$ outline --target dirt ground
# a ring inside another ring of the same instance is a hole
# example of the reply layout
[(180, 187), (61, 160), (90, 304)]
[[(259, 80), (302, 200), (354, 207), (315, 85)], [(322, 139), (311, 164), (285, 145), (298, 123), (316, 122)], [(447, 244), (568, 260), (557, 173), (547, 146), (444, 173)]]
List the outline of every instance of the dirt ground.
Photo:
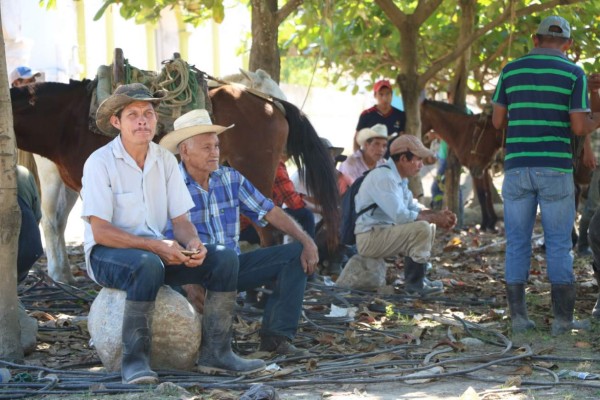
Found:
[[(550, 336), (549, 329), (552, 318), (549, 302), (549, 284), (545, 275), (545, 255), (540, 242), (541, 230), (537, 226), (532, 241), (534, 253), (527, 297), (530, 316), (537, 324), (537, 331), (514, 337), (509, 332), (503, 279), (504, 242), (501, 223), (499, 233), (480, 232), (475, 228), (438, 233), (430, 278), (443, 280), (446, 288), (443, 295), (427, 299), (418, 299), (403, 294), (402, 263), (388, 263), (387, 286), (376, 293), (335, 289), (324, 285), (310, 285), (306, 293), (305, 316), (295, 344), (311, 351), (315, 357), (299, 360), (278, 359), (269, 354), (256, 352), (260, 314), (240, 305), (239, 319), (235, 327), (236, 351), (247, 357), (260, 357), (279, 367), (261, 375), (236, 379), (195, 375), (160, 373), (162, 384), (155, 388), (140, 388), (138, 394), (124, 390), (117, 375), (106, 374), (101, 382), (76, 375), (73, 371), (104, 371), (96, 352), (90, 345), (85, 316), (99, 288), (86, 277), (83, 267), (83, 251), (80, 243), (70, 243), (69, 256), (73, 271), (79, 281), (76, 288), (57, 286), (40, 272), (32, 274), (20, 290), (24, 304), (40, 325), (37, 350), (27, 357), (22, 367), (9, 367), (14, 377), (19, 376), (24, 383), (0, 386), (0, 399), (19, 398), (23, 395), (55, 400), (88, 399), (140, 400), (145, 399), (239, 399), (252, 383), (272, 386), (280, 399), (314, 400), (319, 399), (349, 400), (360, 399), (600, 399), (600, 376), (589, 375), (586, 380), (569, 377), (568, 370), (600, 375), (600, 324), (593, 321), (591, 331), (575, 331), (557, 338)], [(589, 319), (598, 290), (591, 271), (589, 258), (575, 257), (575, 271), (578, 284), (577, 317)], [(438, 367), (437, 376), (424, 383), (406, 383), (408, 373)], [(334, 307), (357, 307), (355, 317), (326, 318)], [(468, 211), (466, 218), (477, 218), (477, 212)], [(43, 258), (38, 265), (41, 272), (45, 270)], [(245, 396), (246, 399), (277, 398)], [(104, 395), (107, 389), (115, 391)]]

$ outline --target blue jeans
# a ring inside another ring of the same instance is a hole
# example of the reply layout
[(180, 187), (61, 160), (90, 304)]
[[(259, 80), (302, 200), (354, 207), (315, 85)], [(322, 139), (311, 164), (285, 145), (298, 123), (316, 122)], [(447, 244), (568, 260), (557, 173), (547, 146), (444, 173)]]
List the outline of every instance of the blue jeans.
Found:
[(17, 271), (18, 281), (20, 283), (26, 278), (31, 267), (43, 253), (40, 231), (33, 210), (20, 197), (16, 197), (21, 211), (21, 224), (18, 241)]
[(138, 249), (128, 249), (112, 248), (96, 244), (92, 250), (90, 257), (90, 264), (97, 282), (102, 286), (127, 291), (127, 300), (136, 301), (154, 301), (160, 287), (164, 284), (176, 286), (187, 284), (201, 284), (208, 290), (219, 292), (228, 292), (235, 291), (238, 277), (238, 258), (236, 252), (221, 245), (206, 245), (207, 255), (202, 265), (195, 268), (190, 268), (183, 265), (173, 265), (165, 266), (160, 258), (154, 253)]
[(529, 274), (531, 254), (531, 238), (536, 217), (537, 207), (539, 204), (545, 243), (548, 275), (551, 284), (572, 284), (574, 279), (573, 274), (573, 265), (571, 232), (575, 218), (574, 184), (572, 174), (556, 171), (549, 168), (516, 168), (505, 172), (502, 190), (504, 202), (504, 217), (507, 242), (506, 251), (505, 278), (507, 284), (518, 284), (527, 283)]
[(302, 268), (300, 258), (303, 248), (300, 243), (295, 242), (289, 244), (263, 248), (245, 253), (239, 254), (239, 270), (237, 286), (237, 291), (244, 291), (266, 285), (274, 291), (268, 297), (265, 307), (262, 322), (261, 333), (267, 335), (278, 335), (287, 337), (291, 339), (295, 336), (301, 314), (307, 277)]

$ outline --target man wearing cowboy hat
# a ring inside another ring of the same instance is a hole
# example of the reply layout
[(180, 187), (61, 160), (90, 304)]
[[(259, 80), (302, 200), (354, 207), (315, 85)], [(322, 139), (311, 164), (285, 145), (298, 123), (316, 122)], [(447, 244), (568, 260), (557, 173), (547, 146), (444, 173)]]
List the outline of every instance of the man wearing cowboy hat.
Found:
[(357, 133), (356, 140), (360, 148), (343, 162), (338, 170), (350, 178), (352, 182), (365, 173), (365, 172), (385, 163), (384, 156), (386, 152), (388, 144), (388, 134), (387, 127), (382, 124), (377, 124), (369, 128), (363, 128)]
[[(118, 135), (114, 140), (92, 153), (85, 164), (81, 192), (83, 200), (82, 217), (85, 222), (85, 251), (87, 268), (89, 276), (103, 286), (123, 290), (127, 293), (122, 326), (123, 351), (121, 373), (123, 382), (131, 384), (154, 383), (158, 381), (156, 373), (150, 369), (151, 322), (157, 293), (162, 284), (177, 285), (202, 282), (212, 294), (205, 304), (205, 309), (233, 307), (229, 294), (234, 291), (238, 271), (235, 253), (217, 246), (203, 244), (187, 214), (194, 204), (179, 173), (175, 156), (153, 142), (158, 121), (155, 109), (165, 92), (150, 93), (144, 85), (136, 83), (120, 87), (99, 106), (96, 119), (98, 127), (107, 134)], [(221, 342), (208, 335), (202, 337), (201, 354), (199, 366), (200, 371), (245, 374), (264, 369), (262, 360), (244, 360), (233, 354), (230, 345), (231, 330), (220, 332)], [(173, 228), (175, 241), (167, 239), (164, 235), (168, 221)], [(203, 331), (214, 332), (211, 319), (203, 320)]]
[[(159, 143), (175, 154), (179, 153), (181, 158), (180, 170), (195, 204), (190, 213), (190, 217), (204, 243), (219, 243), (236, 252), (239, 258), (239, 272), (236, 283), (238, 292), (252, 289), (271, 283), (272, 291), (267, 300), (262, 321), (260, 350), (285, 355), (305, 355), (305, 352), (295, 347), (291, 342), (296, 333), (301, 312), (307, 275), (312, 274), (318, 262), (317, 247), (309, 235), (289, 216), (265, 197), (243, 176), (235, 169), (219, 165), (219, 134), (227, 129), (212, 123), (206, 110), (193, 110), (178, 118), (174, 124), (175, 130), (164, 137)], [(240, 254), (239, 243), (240, 212), (262, 227), (268, 222), (298, 241), (293, 243), (261, 249)], [(216, 324), (231, 327), (230, 318), (226, 321), (219, 315), (208, 312), (206, 305), (214, 294), (209, 289), (205, 304), (204, 321), (214, 319)], [(228, 317), (232, 315), (236, 292), (227, 293), (230, 306)], [(167, 236), (172, 238), (175, 234), (175, 229), (167, 231)], [(203, 337), (207, 334), (203, 329)]]
[[(433, 156), (433, 152), (425, 147), (417, 137), (406, 134), (399, 137), (390, 145), (390, 157), (385, 164), (386, 168), (376, 168), (366, 176), (355, 198), (355, 205), (358, 216), (355, 229), (357, 250), (359, 254), (365, 257), (378, 258), (396, 257), (400, 254), (404, 255), (404, 271), (407, 294), (426, 295), (442, 291), (444, 286), (439, 282), (429, 282), (424, 278), (435, 235), (435, 226), (450, 229), (456, 224), (456, 215), (449, 210), (435, 211), (423, 209), (415, 199), (408, 186), (408, 178), (418, 174), (423, 165), (423, 159)], [(371, 208), (371, 211), (360, 213), (359, 212)]]

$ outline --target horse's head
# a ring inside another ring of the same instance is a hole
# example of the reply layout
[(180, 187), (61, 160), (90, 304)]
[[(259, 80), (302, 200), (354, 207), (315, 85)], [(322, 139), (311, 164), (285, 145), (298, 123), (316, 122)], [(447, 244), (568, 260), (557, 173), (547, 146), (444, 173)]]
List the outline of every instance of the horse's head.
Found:
[(490, 116), (485, 114), (475, 115), (469, 115), (463, 109), (451, 104), (436, 101), (424, 100), (421, 104), (421, 121), (423, 134), (433, 130), (442, 138), (455, 153), (462, 165), (466, 166), (475, 177), (481, 177), (486, 169), (490, 166), (496, 152), (502, 145), (502, 133), (493, 127)]
[(477, 120), (473, 129), (472, 141), (472, 145), (469, 151), (469, 157), (470, 161), (468, 167), (472, 175), (479, 179), (482, 176), (487, 168), (489, 168), (494, 159), (497, 152), (503, 145), (503, 132), (494, 127), (491, 120), (491, 115), (483, 113), (475, 116)]

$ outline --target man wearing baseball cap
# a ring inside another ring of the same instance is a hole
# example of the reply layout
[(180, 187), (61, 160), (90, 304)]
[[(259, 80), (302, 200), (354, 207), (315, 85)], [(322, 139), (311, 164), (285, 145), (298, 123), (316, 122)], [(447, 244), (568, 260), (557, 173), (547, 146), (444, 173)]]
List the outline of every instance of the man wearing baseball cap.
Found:
[(507, 64), (503, 69), (493, 97), (493, 124), (498, 129), (506, 128), (505, 173), (502, 190), (507, 243), (505, 265), (505, 279), (513, 333), (534, 329), (536, 325), (528, 318), (525, 297), (525, 286), (528, 282), (531, 254), (531, 238), (538, 207), (540, 208), (546, 248), (548, 277), (551, 284), (551, 299), (554, 317), (551, 330), (554, 336), (587, 327), (581, 322), (572, 320), (576, 295), (574, 282), (571, 231), (576, 216), (571, 143), (573, 135), (587, 135), (600, 125), (600, 113), (590, 114), (586, 77), (582, 69), (564, 55), (573, 43), (569, 22), (559, 16), (550, 16), (541, 21), (536, 33), (532, 36), (534, 47), (528, 54)]
[(374, 96), (376, 100), (376, 105), (363, 111), (360, 116), (356, 129), (355, 137), (354, 150), (356, 151), (360, 146), (357, 142), (358, 132), (364, 128), (370, 128), (377, 124), (382, 124), (386, 126), (388, 135), (391, 136), (402, 134), (405, 128), (406, 117), (404, 112), (392, 106), (393, 89), (389, 80), (379, 80), (374, 85)]
[[(393, 257), (403, 255), (406, 290), (408, 294), (426, 295), (442, 291), (443, 287), (437, 283), (428, 283), (425, 279), (427, 264), (430, 257), (436, 226), (446, 229), (452, 229), (456, 223), (456, 215), (447, 209), (436, 211), (425, 209), (416, 201), (408, 187), (408, 178), (418, 174), (423, 165), (423, 159), (434, 156), (433, 152), (425, 147), (417, 137), (407, 134), (399, 137), (390, 145), (390, 157), (382, 167), (376, 168), (366, 176), (355, 198), (356, 211), (360, 214), (357, 220), (355, 230), (358, 253), (364, 257), (379, 258)], [(360, 210), (364, 210), (375, 205), (372, 210), (361, 214)]]
[(13, 70), (10, 74), (10, 79), (11, 87), (18, 87), (33, 83), (35, 83), (37, 78), (41, 76), (41, 72), (32, 71), (30, 67), (24, 66), (19, 66)]

